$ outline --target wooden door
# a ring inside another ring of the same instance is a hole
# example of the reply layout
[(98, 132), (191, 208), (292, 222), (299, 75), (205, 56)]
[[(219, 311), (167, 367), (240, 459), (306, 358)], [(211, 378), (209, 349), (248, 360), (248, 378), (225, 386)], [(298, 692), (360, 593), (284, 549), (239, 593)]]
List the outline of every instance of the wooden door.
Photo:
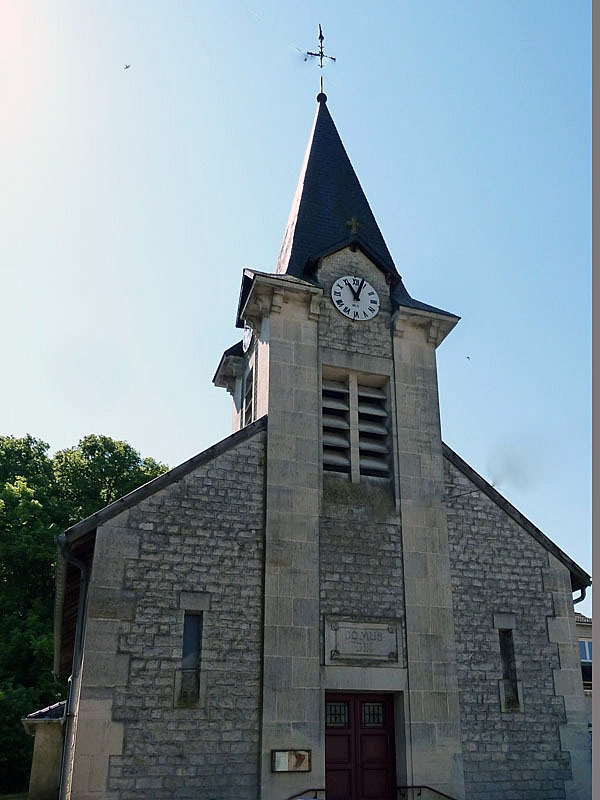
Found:
[(326, 693), (326, 788), (327, 800), (395, 800), (396, 796), (393, 696), (388, 694)]

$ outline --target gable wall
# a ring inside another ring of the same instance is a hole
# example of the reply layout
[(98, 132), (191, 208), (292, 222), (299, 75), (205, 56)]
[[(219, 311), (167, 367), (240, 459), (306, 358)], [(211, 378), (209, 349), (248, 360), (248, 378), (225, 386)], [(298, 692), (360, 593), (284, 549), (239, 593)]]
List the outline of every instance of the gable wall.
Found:
[[(570, 638), (568, 620), (573, 617), (569, 572), (526, 532), (445, 458), (446, 500), (453, 589), (466, 796), (471, 800), (513, 797), (563, 800), (566, 786), (573, 788), (572, 755), (561, 738), (567, 719), (566, 705), (570, 700), (560, 688), (565, 673), (570, 680), (576, 644)], [(499, 682), (502, 677), (498, 624), (499, 615), (514, 616), (515, 628), (513, 633), (518, 681), (522, 681), (523, 711), (501, 712)], [(568, 798), (581, 796), (567, 789)]]
[[(264, 448), (266, 435), (263, 431), (127, 511), (99, 529), (90, 594), (72, 797), (82, 798), (188, 798), (202, 796), (220, 800), (257, 797), (262, 637)], [(201, 701), (196, 707), (179, 707), (175, 701), (177, 672), (182, 663), (183, 607), (206, 609), (203, 614)]]

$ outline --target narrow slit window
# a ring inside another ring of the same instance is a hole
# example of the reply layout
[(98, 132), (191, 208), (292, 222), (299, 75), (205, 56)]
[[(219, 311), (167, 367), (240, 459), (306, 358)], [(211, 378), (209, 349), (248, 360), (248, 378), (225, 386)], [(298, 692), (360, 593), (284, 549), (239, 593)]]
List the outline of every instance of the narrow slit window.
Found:
[(592, 689), (592, 640), (587, 640), (581, 639), (579, 642), (581, 667), (582, 677), (584, 690), (589, 691)]
[(247, 374), (244, 381), (243, 413), (243, 427), (249, 424), (253, 421), (254, 415), (254, 390), (253, 371), (251, 368)]
[(180, 702), (187, 703), (198, 701), (199, 696), (202, 635), (202, 612), (196, 613), (185, 612), (184, 619), (181, 671), (181, 679)]
[(499, 629), (500, 652), (502, 665), (502, 676), (504, 692), (504, 705), (506, 710), (518, 710), (520, 705), (516, 666), (513, 635), (512, 629)]

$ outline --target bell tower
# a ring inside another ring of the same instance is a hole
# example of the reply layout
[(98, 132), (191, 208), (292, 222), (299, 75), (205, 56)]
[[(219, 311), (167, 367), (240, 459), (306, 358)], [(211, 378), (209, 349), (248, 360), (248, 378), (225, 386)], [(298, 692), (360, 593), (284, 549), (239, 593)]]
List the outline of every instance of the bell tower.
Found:
[[(384, 693), (394, 697), (395, 750), (389, 772), (390, 793), (398, 785), (429, 785), (460, 799), (464, 794), (448, 540), (443, 495), (443, 466), (435, 350), (458, 321), (458, 316), (413, 299), (406, 290), (343, 145), (322, 91), (275, 273), (244, 270), (236, 321), (245, 338), (224, 353), (213, 382), (232, 393), (234, 431), (267, 414), (262, 745), (261, 784), (263, 798), (288, 797), (309, 787), (329, 787), (327, 796), (336, 797), (327, 753), (328, 693)], [(310, 774), (274, 769), (273, 752), (283, 750), (310, 753)], [(375, 636), (381, 629), (387, 652), (353, 652), (351, 637)], [(350, 645), (331, 645), (333, 635), (348, 630)], [(355, 781), (359, 765), (346, 769)]]

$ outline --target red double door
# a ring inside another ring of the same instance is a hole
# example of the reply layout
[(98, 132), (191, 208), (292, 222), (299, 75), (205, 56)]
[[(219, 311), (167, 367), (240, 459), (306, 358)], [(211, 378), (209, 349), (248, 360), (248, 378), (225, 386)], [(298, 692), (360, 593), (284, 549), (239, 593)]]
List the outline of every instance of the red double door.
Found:
[(326, 790), (327, 800), (396, 800), (396, 786), (393, 695), (369, 693), (364, 694), (327, 692), (325, 700), (326, 732), (325, 750), (326, 760)]

